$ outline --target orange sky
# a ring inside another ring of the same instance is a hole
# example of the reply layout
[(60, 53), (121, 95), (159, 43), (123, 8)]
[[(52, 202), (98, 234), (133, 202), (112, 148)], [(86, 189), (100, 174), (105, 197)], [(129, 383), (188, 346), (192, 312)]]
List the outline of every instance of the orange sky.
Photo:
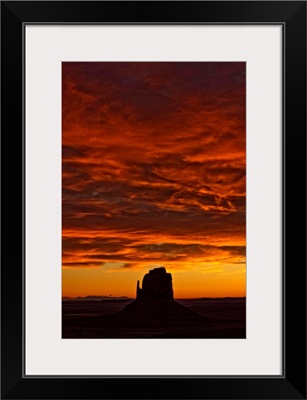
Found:
[(245, 204), (246, 182), (245, 115), (245, 63), (229, 62), (134, 62), (66, 63), (62, 64), (63, 93), (62, 98), (62, 270), (63, 296), (109, 295), (135, 297), (136, 279), (142, 280), (143, 275), (154, 267), (163, 266), (172, 273), (175, 298), (245, 296), (246, 250)]

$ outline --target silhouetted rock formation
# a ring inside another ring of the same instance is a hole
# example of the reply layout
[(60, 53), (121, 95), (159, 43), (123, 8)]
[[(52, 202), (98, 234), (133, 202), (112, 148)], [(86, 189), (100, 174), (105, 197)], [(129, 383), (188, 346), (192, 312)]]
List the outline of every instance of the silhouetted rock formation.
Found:
[(171, 274), (166, 272), (164, 267), (151, 270), (144, 277), (142, 283), (142, 288), (140, 288), (139, 281), (137, 281), (137, 299), (126, 306), (121, 313), (124, 316), (137, 320), (165, 320), (175, 322), (183, 321), (187, 322), (191, 319), (195, 320), (201, 318), (203, 320), (200, 316), (193, 311), (175, 301), (173, 297), (172, 276)]
[[(65, 337), (79, 337), (96, 338), (100, 337), (119, 338), (201, 338), (228, 337), (245, 337), (245, 330), (240, 332), (228, 333), (227, 320), (223, 327), (224, 331), (220, 331), (215, 324), (214, 320), (209, 316), (201, 315), (173, 299), (172, 276), (163, 268), (157, 268), (150, 271), (144, 277), (141, 289), (139, 283), (137, 286), (137, 298), (125, 306), (122, 310), (109, 315), (84, 316), (72, 317), (69, 312), (65, 317)], [(102, 302), (93, 302), (97, 308), (97, 304), (101, 306)], [(64, 302), (65, 305), (70, 304), (70, 302)], [(90, 302), (83, 302), (87, 305)], [(76, 334), (76, 329), (80, 331)]]
[(137, 281), (137, 299), (144, 298), (161, 298), (159, 297), (173, 299), (172, 277), (171, 274), (166, 272), (165, 268), (156, 268), (150, 271), (144, 276), (142, 284), (142, 290), (139, 285), (139, 281)]

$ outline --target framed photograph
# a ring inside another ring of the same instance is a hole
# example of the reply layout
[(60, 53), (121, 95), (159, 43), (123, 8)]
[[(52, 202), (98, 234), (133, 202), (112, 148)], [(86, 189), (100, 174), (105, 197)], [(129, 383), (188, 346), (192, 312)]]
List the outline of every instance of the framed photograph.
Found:
[(67, 1), (1, 2), (2, 93), (2, 254), (1, 395), (3, 399), (306, 399), (306, 1), (102, 2)]

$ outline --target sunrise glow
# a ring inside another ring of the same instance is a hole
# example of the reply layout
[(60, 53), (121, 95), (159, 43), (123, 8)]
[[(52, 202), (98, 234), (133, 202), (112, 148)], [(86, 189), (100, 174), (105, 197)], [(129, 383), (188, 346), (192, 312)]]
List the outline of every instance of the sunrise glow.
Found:
[(63, 62), (62, 70), (62, 296), (106, 295), (135, 297), (135, 285), (149, 269), (163, 265), (172, 274), (175, 298), (218, 297), (244, 297), (246, 288), (246, 131), (245, 62)]

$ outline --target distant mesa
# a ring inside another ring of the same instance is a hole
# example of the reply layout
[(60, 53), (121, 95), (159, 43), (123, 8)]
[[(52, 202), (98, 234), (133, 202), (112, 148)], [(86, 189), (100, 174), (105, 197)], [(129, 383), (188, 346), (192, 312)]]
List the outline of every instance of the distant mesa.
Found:
[(66, 296), (62, 297), (62, 301), (81, 302), (120, 302), (130, 300), (130, 298), (125, 296), (116, 297), (111, 295), (107, 296), (87, 295), (89, 296), (81, 297), (82, 296), (76, 297), (68, 297)]

